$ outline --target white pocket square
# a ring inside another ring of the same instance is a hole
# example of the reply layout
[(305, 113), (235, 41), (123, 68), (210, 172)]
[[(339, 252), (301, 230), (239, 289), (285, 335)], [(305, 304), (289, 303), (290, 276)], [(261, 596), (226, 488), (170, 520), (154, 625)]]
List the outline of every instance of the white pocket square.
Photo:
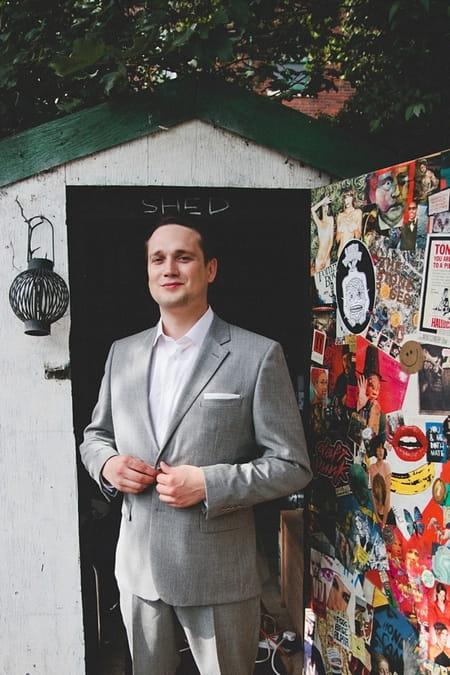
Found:
[(228, 393), (204, 393), (204, 399), (207, 400), (213, 400), (211, 399), (220, 400), (240, 399), (240, 394)]

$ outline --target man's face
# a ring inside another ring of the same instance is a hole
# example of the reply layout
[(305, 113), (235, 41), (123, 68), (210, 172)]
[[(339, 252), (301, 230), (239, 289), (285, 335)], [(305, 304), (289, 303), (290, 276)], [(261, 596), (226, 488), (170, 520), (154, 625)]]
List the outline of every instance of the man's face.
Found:
[(381, 387), (381, 383), (380, 379), (378, 375), (372, 373), (368, 376), (367, 380), (366, 389), (366, 393), (368, 397), (371, 401), (378, 399), (380, 392)]
[(207, 305), (207, 295), (208, 285), (214, 280), (217, 269), (217, 262), (215, 258), (205, 263), (203, 251), (200, 245), (200, 235), (196, 231), (184, 226), (167, 224), (160, 227), (153, 233), (147, 244), (147, 267), (150, 293), (162, 310), (167, 310), (190, 307), (194, 313), (203, 311)]
[(351, 354), (346, 353), (342, 357), (343, 369), (346, 376), (350, 376), (349, 375), (351, 371), (351, 363), (352, 359)]
[(391, 227), (396, 226), (402, 218), (408, 191), (408, 175), (406, 167), (399, 167), (398, 169), (380, 173), (378, 176), (378, 183), (376, 191), (376, 202), (381, 220), (387, 225)]
[(366, 283), (362, 276), (351, 278), (346, 286), (343, 301), (343, 307), (345, 316), (350, 325), (363, 324), (366, 318), (369, 305), (369, 298)]
[(334, 576), (331, 587), (327, 604), (329, 608), (335, 611), (346, 611), (351, 595), (347, 587), (346, 587), (338, 576)]
[(415, 220), (415, 219), (417, 215), (417, 205), (415, 204), (409, 204), (408, 209), (408, 220), (411, 221)]
[(376, 193), (376, 202), (380, 210), (384, 212), (397, 203), (399, 195), (397, 184), (392, 173), (387, 173), (379, 175)]
[(328, 384), (327, 377), (325, 373), (321, 373), (318, 378), (315, 389), (316, 389), (317, 394), (320, 399), (325, 399), (327, 394), (327, 390)]

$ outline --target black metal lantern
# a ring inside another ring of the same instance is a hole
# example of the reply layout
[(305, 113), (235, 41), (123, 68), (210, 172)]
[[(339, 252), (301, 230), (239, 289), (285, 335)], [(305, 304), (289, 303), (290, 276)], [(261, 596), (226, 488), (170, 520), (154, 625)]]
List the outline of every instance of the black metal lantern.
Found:
[(24, 332), (29, 335), (39, 336), (50, 335), (50, 325), (63, 316), (68, 306), (69, 294), (65, 281), (53, 271), (54, 264), (53, 259), (32, 257), (37, 249), (32, 249), (31, 240), (36, 228), (45, 224), (51, 227), (51, 236), (52, 255), (54, 259), (54, 231), (52, 223), (43, 216), (36, 216), (28, 220), (24, 217), (28, 225), (28, 268), (13, 280), (9, 292), (9, 300), (13, 311), (19, 319), (23, 321), (25, 327)]

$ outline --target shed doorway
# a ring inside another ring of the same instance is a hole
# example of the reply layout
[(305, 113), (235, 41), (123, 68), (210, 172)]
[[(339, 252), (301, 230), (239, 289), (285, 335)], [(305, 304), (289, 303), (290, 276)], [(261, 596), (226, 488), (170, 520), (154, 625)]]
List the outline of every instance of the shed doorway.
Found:
[[(67, 214), (71, 299), (71, 326), (70, 345), (73, 397), (74, 431), (78, 446), (96, 400), (107, 352), (113, 340), (148, 328), (158, 320), (158, 309), (148, 293), (144, 245), (145, 234), (162, 215), (176, 212), (181, 216), (206, 220), (218, 233), (220, 252), (218, 277), (210, 289), (210, 303), (216, 313), (226, 320), (277, 340), (283, 345), (295, 390), (307, 371), (309, 330), (305, 320), (309, 311), (309, 224), (310, 190), (165, 187), (82, 187), (67, 187)], [(113, 574), (114, 552), (119, 520), (120, 501), (108, 506), (83, 467), (79, 466), (79, 491), (80, 533), (87, 672), (98, 675), (97, 662), (99, 642), (112, 639), (105, 616), (118, 599)], [(279, 509), (284, 505), (267, 505), (267, 549), (273, 565), (277, 565), (278, 545), (277, 533)]]

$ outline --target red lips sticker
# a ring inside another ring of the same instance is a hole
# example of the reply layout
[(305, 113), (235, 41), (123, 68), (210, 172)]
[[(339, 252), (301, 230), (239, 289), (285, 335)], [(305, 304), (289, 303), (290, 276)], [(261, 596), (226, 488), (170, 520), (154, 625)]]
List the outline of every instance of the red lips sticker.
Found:
[(423, 431), (418, 426), (400, 426), (395, 433), (392, 442), (393, 447), (398, 457), (405, 461), (413, 462), (422, 459), (426, 454), (428, 447), (428, 441)]

